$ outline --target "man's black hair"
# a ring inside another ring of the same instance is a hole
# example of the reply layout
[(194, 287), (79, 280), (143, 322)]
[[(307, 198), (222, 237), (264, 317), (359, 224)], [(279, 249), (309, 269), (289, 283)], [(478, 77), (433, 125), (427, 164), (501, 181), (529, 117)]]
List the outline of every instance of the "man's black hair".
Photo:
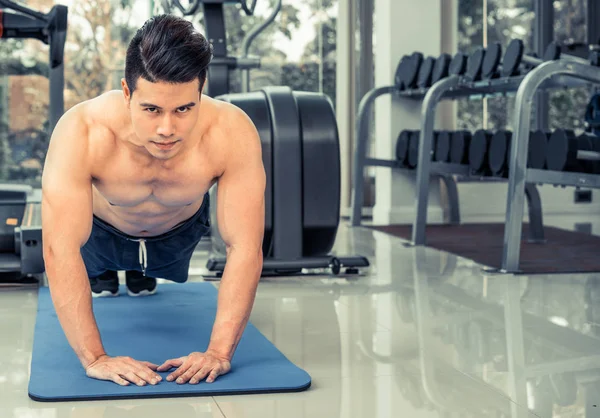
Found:
[(198, 79), (201, 90), (206, 79), (208, 65), (212, 58), (212, 47), (205, 37), (195, 29), (191, 23), (182, 18), (171, 15), (158, 15), (147, 20), (141, 28), (136, 32), (127, 49), (125, 68), (125, 78), (131, 95), (135, 91), (137, 80), (141, 77), (151, 82), (186, 83)]

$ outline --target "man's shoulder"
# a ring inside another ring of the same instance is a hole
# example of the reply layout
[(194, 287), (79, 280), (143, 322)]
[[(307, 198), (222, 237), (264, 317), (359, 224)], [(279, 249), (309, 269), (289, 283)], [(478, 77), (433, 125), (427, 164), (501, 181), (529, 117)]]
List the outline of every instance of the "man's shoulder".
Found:
[(212, 135), (219, 137), (234, 137), (240, 134), (244, 134), (249, 129), (254, 129), (254, 124), (247, 114), (239, 107), (229, 102), (207, 97), (202, 98), (206, 103), (211, 115), (212, 123), (209, 130)]
[(116, 123), (112, 121), (115, 118), (109, 114), (115, 112), (108, 109), (115, 109), (114, 104), (114, 95), (111, 99), (110, 94), (104, 94), (95, 98), (81, 102), (69, 109), (61, 118), (52, 136), (51, 142), (61, 149), (65, 147), (71, 148), (74, 147), (84, 149), (87, 156), (92, 157), (98, 154), (102, 154), (104, 150), (111, 148), (107, 146), (114, 142), (116, 127)]
[(78, 126), (85, 127), (88, 132), (94, 132), (118, 123), (116, 113), (119, 106), (118, 98), (115, 92), (108, 92), (93, 98), (80, 102), (67, 111), (61, 118), (69, 124), (77, 124)]
[(118, 129), (118, 125), (122, 124), (124, 108), (122, 93), (121, 95), (119, 91), (109, 91), (98, 96), (83, 103), (84, 113), (87, 121), (93, 125), (93, 127), (101, 128)]
[(215, 165), (216, 171), (220, 173), (219, 176), (224, 173), (227, 167), (232, 167), (232, 161), (239, 161), (241, 155), (249, 156), (249, 145), (255, 143), (260, 150), (260, 141), (255, 127), (252, 121), (244, 111), (235, 105), (228, 102), (210, 98), (202, 98), (205, 102), (209, 114), (210, 126), (206, 132), (204, 144), (207, 146), (207, 151), (211, 156), (211, 160)]

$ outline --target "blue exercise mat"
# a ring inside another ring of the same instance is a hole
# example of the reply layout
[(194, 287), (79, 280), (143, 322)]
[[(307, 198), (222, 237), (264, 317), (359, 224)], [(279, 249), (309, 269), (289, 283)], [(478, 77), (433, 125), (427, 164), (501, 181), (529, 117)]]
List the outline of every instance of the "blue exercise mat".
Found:
[[(60, 325), (47, 287), (39, 288), (39, 299), (34, 338), (28, 396), (38, 401), (94, 400), (107, 399), (194, 396), (204, 396), (302, 391), (310, 387), (311, 379), (307, 373), (292, 363), (249, 322), (231, 362), (231, 371), (209, 384), (203, 381), (195, 385), (166, 382), (166, 376), (173, 371), (158, 373), (164, 378), (159, 384), (140, 387), (133, 384), (122, 386), (112, 382), (89, 378), (69, 345)], [(148, 297), (129, 297), (122, 285), (119, 298), (93, 298), (93, 308), (105, 349), (110, 356), (128, 356), (141, 361), (149, 361), (158, 365), (169, 359), (184, 356), (195, 351), (206, 351), (216, 313), (217, 291), (210, 282), (193, 283), (160, 285), (156, 294)]]

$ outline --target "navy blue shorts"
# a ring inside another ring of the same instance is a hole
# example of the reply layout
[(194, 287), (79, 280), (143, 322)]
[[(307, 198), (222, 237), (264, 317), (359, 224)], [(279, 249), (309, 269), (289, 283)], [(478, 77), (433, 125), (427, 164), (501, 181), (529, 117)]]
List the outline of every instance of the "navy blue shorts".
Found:
[(89, 278), (97, 277), (108, 270), (117, 271), (122, 270), (143, 272), (147, 277), (161, 278), (181, 283), (187, 281), (190, 261), (197, 244), (210, 229), (209, 196), (207, 192), (199, 210), (190, 218), (163, 234), (151, 237), (137, 237), (125, 234), (113, 226), (94, 215), (91, 235), (85, 245), (81, 248), (81, 252)]

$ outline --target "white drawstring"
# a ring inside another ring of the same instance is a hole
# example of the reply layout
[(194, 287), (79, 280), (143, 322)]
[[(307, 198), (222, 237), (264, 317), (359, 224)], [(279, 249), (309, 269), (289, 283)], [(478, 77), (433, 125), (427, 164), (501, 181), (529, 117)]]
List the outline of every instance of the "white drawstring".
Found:
[(140, 244), (139, 249), (139, 262), (142, 267), (144, 276), (147, 266), (147, 252), (146, 248), (145, 241), (144, 239), (139, 239), (141, 240), (138, 240)]

